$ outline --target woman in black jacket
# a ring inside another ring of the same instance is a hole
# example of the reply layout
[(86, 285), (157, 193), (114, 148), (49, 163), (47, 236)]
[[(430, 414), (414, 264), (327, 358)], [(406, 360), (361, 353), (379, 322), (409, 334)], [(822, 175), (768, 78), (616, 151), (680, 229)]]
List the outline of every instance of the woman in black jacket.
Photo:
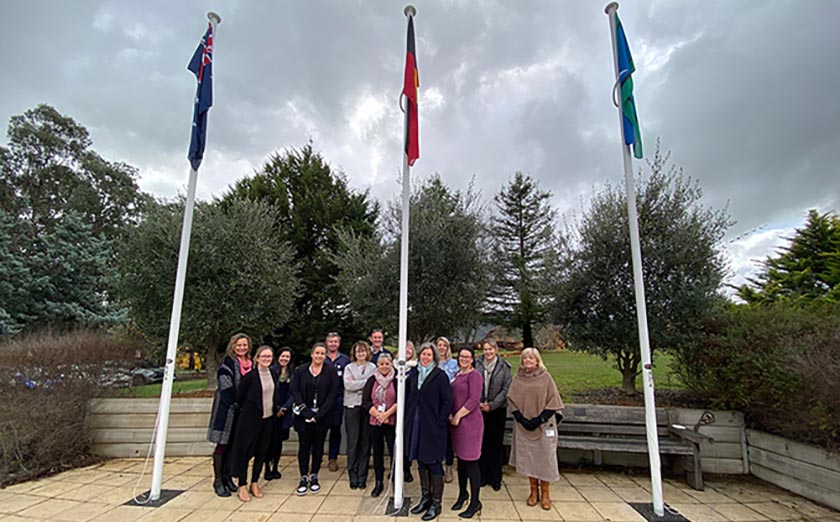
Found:
[(332, 420), (329, 415), (339, 390), (337, 372), (325, 370), (324, 362), (326, 358), (326, 344), (319, 342), (314, 345), (311, 354), (311, 364), (297, 368), (294, 375), (292, 388), (294, 400), (293, 410), (295, 414), (294, 426), (299, 438), (298, 462), (301, 477), (296, 495), (304, 495), (309, 491), (317, 494), (320, 490), (318, 475), (321, 464), (326, 433)]
[(410, 511), (416, 515), (426, 510), (422, 520), (431, 520), (440, 515), (444, 484), (444, 472), (442, 464), (446, 456), (446, 442), (449, 429), (449, 418), (452, 400), (452, 392), (449, 379), (445, 372), (437, 367), (438, 353), (432, 343), (424, 343), (419, 350), (417, 371), (407, 379), (406, 390), (406, 433), (410, 434), (408, 438), (409, 455), (412, 460), (416, 459), (418, 463), (422, 497), (419, 503)]
[(265, 480), (280, 479), (282, 475), (278, 469), (280, 457), (282, 453), (283, 442), (289, 438), (289, 431), (293, 421), (292, 407), (293, 397), (291, 386), (293, 378), (294, 369), (290, 347), (284, 347), (279, 350), (275, 363), (271, 368), (279, 375), (275, 393), (275, 408), (274, 427), (265, 467)]
[[(273, 360), (273, 351), (271, 346), (259, 346), (255, 354), (256, 367), (242, 378), (237, 395), (237, 404), (240, 411), (232, 453), (232, 470), (239, 480), (238, 496), (241, 501), (246, 502), (250, 501), (249, 490), (254, 497), (261, 498), (263, 495), (258, 486), (259, 475), (266, 457), (272, 434), (275, 408), (275, 391), (279, 375), (270, 368)], [(253, 456), (254, 460), (249, 488), (247, 470), (249, 461)]]

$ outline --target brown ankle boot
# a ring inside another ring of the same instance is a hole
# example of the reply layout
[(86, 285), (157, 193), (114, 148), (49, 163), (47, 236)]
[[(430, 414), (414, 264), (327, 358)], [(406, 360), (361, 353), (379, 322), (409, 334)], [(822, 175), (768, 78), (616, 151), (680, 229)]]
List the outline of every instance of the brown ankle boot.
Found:
[(551, 502), (549, 494), (550, 483), (546, 481), (540, 481), (541, 499), (541, 505), (542, 509), (547, 510), (551, 510)]
[(259, 487), (258, 483), (253, 481), (250, 485), (250, 491), (253, 497), (257, 498), (261, 498), (264, 496)]
[(528, 506), (534, 506), (538, 503), (539, 499), (539, 485), (540, 481), (536, 478), (529, 477), (530, 485), (530, 494), (526, 502)]

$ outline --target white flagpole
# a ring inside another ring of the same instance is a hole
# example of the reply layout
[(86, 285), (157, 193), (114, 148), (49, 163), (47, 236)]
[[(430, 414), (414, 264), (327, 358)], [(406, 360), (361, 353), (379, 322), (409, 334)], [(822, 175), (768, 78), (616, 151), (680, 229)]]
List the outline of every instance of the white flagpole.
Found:
[[(407, 152), (403, 152), (404, 158), (402, 176), (402, 216), (400, 278), (397, 371), (397, 409), (395, 447), (392, 457), (394, 461), (394, 494), (393, 507), (398, 512), (402, 509), (404, 501), (404, 430), (406, 371), (407, 317), (409, 230), (410, 189), (410, 169)], [(416, 10), (413, 6), (409, 5), (404, 8), (404, 15), (411, 20), (416, 14)], [(409, 111), (406, 109), (404, 122), (405, 130), (404, 136), (408, 136), (409, 128)]]
[[(155, 446), (152, 482), (149, 500), (154, 501), (160, 499), (168, 424), (174, 375), (175, 359), (179, 334), (185, 281), (197, 181), (197, 170), (190, 168), (188, 191), (185, 207), (172, 308), (164, 375), (162, 386), (158, 416), (159, 420), (155, 436)], [(216, 45), (216, 27), (221, 20), (218, 14), (210, 11), (207, 16), (212, 26), (213, 45)]]
[[(619, 118), (622, 140), (622, 150), (629, 225), (631, 240), (631, 250), (638, 326), (642, 363), (643, 389), (644, 394), (646, 427), (649, 461), (651, 472), (652, 497), (654, 512), (659, 517), (664, 516), (664, 504), (662, 490), (661, 471), (655, 405), (654, 387), (649, 340), (639, 232), (633, 180), (631, 155), (629, 146), (625, 144), (624, 137), (623, 106), (618, 98)], [(619, 81), (618, 58), (616, 36), (616, 18), (617, 2), (611, 2), (604, 8), (610, 23), (616, 85)]]

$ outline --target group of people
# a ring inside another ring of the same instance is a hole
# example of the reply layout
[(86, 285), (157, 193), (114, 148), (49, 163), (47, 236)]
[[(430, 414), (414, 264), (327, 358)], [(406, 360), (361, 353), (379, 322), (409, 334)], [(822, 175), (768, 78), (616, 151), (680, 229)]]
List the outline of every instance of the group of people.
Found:
[[(214, 400), (208, 437), (216, 445), (213, 456), (215, 493), (222, 497), (235, 493), (242, 502), (263, 496), (258, 483), (263, 468), (265, 480), (280, 479), (279, 458), (293, 426), (298, 435), (299, 495), (320, 492), (319, 473), (328, 436), (328, 468), (337, 472), (343, 425), (346, 436), (347, 470), (351, 489), (366, 489), (370, 457), (372, 453), (375, 483), (370, 495), (380, 497), (385, 487), (385, 449), (394, 463), (397, 409), (397, 378), (393, 355), (383, 347), (383, 331), (375, 330), (368, 341), (357, 341), (350, 350), (351, 357), (340, 352), (340, 336), (333, 331), (312, 347), (309, 363), (294, 369), (290, 348), (281, 348), (276, 355), (270, 346), (261, 346), (252, 353), (250, 337), (242, 333), (233, 336), (217, 373), (218, 386)], [(471, 347), (462, 347), (453, 355), (450, 341), (442, 337), (415, 350), (411, 342), (406, 345), (407, 376), (404, 421), (404, 480), (412, 483), (411, 464), (416, 461), (422, 496), (411, 512), (431, 521), (441, 514), (444, 483), (454, 481), (453, 469), (456, 456), (459, 494), (451, 509), (464, 519), (481, 513), (480, 488), (487, 485), (497, 491), (501, 489), (505, 423), (509, 411), (515, 420), (510, 464), (531, 480), (527, 505), (550, 509), (549, 484), (559, 480), (556, 452), (556, 436), (563, 403), (537, 349), (524, 349), (515, 376), (493, 340), (483, 341), (478, 358)], [(247, 463), (254, 458), (249, 481)]]

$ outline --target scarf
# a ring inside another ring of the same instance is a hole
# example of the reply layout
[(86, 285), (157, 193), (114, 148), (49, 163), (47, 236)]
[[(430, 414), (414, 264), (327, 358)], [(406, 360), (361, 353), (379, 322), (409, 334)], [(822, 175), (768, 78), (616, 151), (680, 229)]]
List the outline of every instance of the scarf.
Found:
[(288, 365), (285, 367), (281, 367), (280, 371), (280, 375), (278, 381), (280, 383), (286, 383), (290, 382), (290, 376), (291, 372), (289, 367)]
[(394, 379), (395, 373), (394, 369), (392, 367), (388, 374), (383, 375), (379, 370), (374, 372), (374, 376), (378, 385), (375, 394), (378, 403), (384, 403), (388, 387)]
[(423, 383), (428, 376), (435, 367), (435, 363), (433, 363), (426, 367), (419, 363), (417, 367), (418, 371), (418, 389), (420, 389)]
[(488, 363), (486, 359), (483, 360), (484, 366), (484, 391), (485, 397), (488, 395), (489, 391), (490, 380), (499, 359), (498, 356), (494, 357), (492, 362)]
[(247, 374), (252, 368), (252, 362), (250, 358), (242, 359), (237, 357), (239, 363), (240, 369), (240, 374), (243, 376)]

